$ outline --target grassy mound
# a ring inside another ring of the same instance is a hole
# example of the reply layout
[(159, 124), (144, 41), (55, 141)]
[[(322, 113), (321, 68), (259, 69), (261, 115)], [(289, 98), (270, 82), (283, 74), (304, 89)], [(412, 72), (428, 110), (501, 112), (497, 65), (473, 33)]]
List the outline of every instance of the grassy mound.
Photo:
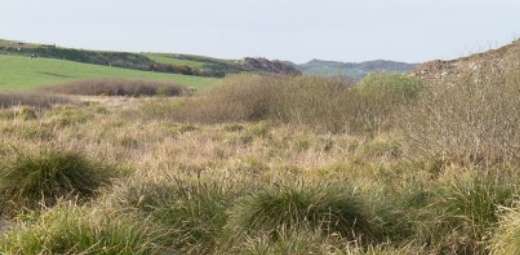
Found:
[(178, 85), (174, 82), (155, 81), (137, 80), (113, 80), (104, 79), (100, 80), (85, 80), (72, 82), (57, 86), (45, 88), (44, 91), (62, 94), (77, 95), (102, 96), (130, 96), (134, 97), (143, 96), (155, 96), (159, 95), (164, 96), (181, 96), (190, 94), (191, 92), (188, 88)]
[(14, 157), (3, 160), (0, 164), (0, 192), (5, 200), (17, 206), (35, 207), (40, 203), (47, 205), (53, 205), (59, 198), (76, 196), (81, 199), (94, 195), (97, 188), (109, 182), (110, 177), (114, 175), (114, 170), (98, 162), (95, 162), (76, 152), (53, 150), (45, 150), (38, 153), (19, 153)]
[(0, 254), (21, 254), (28, 255), (57, 254), (114, 255), (139, 254), (143, 255), (152, 254), (158, 254), (161, 248), (159, 231), (151, 223), (141, 219), (137, 220), (129, 216), (111, 215), (106, 215), (106, 212), (91, 210), (77, 206), (58, 206), (50, 211), (25, 222), (20, 223), (7, 232), (0, 240)]
[(364, 212), (363, 206), (351, 190), (331, 186), (317, 187), (300, 186), (296, 187), (285, 186), (268, 188), (241, 198), (229, 212), (230, 218), (226, 227), (234, 233), (252, 234), (257, 233), (269, 233), (274, 234), (283, 227), (290, 230), (303, 228), (318, 229), (333, 233), (339, 233), (347, 237), (365, 237), (372, 238), (371, 226)]

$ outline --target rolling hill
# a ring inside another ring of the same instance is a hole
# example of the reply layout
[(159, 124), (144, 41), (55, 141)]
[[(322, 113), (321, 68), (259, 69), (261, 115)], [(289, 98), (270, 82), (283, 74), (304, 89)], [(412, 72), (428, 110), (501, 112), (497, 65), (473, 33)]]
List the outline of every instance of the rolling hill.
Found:
[[(223, 77), (228, 74), (245, 72), (262, 73), (271, 73), (296, 75), (301, 74), (297, 69), (283, 61), (271, 60), (260, 58), (246, 58), (242, 60), (226, 60), (200, 56), (181, 54), (157, 53), (138, 53), (88, 50), (80, 49), (66, 48), (53, 45), (37, 44), (5, 40), (0, 40), (0, 54), (33, 57), (53, 58), (91, 64), (120, 67), (144, 71), (150, 71), (208, 77)], [(263, 63), (261, 64), (252, 64), (250, 63)]]
[(307, 63), (299, 65), (296, 67), (305, 74), (325, 76), (346, 76), (355, 79), (360, 79), (372, 72), (381, 72), (404, 73), (411, 71), (416, 67), (416, 64), (412, 64), (392, 61), (380, 60), (371, 61), (356, 63), (348, 63), (332, 61), (328, 61), (315, 59)]
[(213, 78), (163, 73), (136, 70), (98, 65), (79, 63), (71, 61), (46, 58), (31, 58), (22, 56), (4, 55), (0, 55), (0, 91), (30, 89), (43, 86), (50, 85), (76, 80), (107, 78), (124, 79), (140, 79), (163, 80), (170, 80), (175, 81), (182, 85), (193, 87), (199, 89), (206, 88), (219, 82), (219, 79)]

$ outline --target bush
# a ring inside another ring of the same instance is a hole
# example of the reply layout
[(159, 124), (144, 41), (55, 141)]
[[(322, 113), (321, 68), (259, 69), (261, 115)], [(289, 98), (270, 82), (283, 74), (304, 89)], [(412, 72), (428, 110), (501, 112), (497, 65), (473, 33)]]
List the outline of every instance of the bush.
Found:
[(421, 81), (398, 74), (372, 74), (365, 77), (355, 88), (350, 98), (351, 109), (348, 113), (350, 114), (351, 130), (379, 131), (388, 129), (396, 125), (399, 119), (392, 115), (396, 114), (400, 114), (400, 110), (405, 106), (408, 106), (415, 102), (420, 93), (424, 87)]
[(509, 208), (501, 210), (504, 214), (501, 218), (499, 227), (492, 239), (491, 248), (490, 246), (491, 254), (496, 255), (513, 255), (520, 254), (520, 210), (517, 206), (513, 208)]
[(15, 106), (29, 106), (37, 108), (48, 108), (54, 105), (59, 104), (70, 104), (74, 102), (68, 98), (50, 95), (43, 94), (21, 93), (0, 93), (0, 108), (7, 108)]
[(361, 82), (359, 88), (352, 88), (352, 84), (344, 80), (328, 78), (308, 77), (261, 76), (257, 75), (237, 75), (226, 78), (223, 85), (196, 97), (188, 99), (182, 104), (177, 106), (168, 114), (169, 118), (180, 121), (211, 123), (269, 120), (285, 123), (309, 126), (321, 131), (332, 132), (369, 132), (378, 131), (389, 126), (391, 122), (389, 116), (400, 107), (413, 101), (421, 87), (419, 82), (400, 76), (372, 76)]
[(76, 81), (61, 85), (44, 88), (43, 91), (62, 94), (96, 96), (129, 96), (133, 97), (146, 96), (176, 96), (189, 95), (192, 91), (173, 82), (142, 80), (115, 80), (105, 79), (103, 80), (88, 80)]
[(111, 255), (140, 254), (144, 255), (151, 254), (158, 254), (161, 249), (161, 231), (147, 220), (131, 218), (131, 216), (107, 215), (106, 212), (93, 210), (77, 206), (65, 206), (61, 205), (49, 211), (26, 222), (22, 222), (8, 231), (0, 240), (0, 253), (7, 254), (42, 255), (60, 254)]
[(17, 206), (36, 207), (41, 201), (45, 205), (52, 205), (60, 198), (77, 196), (81, 199), (93, 196), (97, 188), (109, 182), (111, 177), (115, 174), (114, 170), (98, 162), (92, 161), (81, 154), (76, 152), (53, 150), (44, 150), (37, 153), (27, 153), (17, 152), (17, 155), (12, 158), (5, 158), (0, 164), (0, 192), (5, 200)]
[(401, 122), (403, 129), (412, 151), (418, 156), (429, 158), (438, 158), (459, 164), (475, 164), (486, 165), (506, 162), (519, 159), (520, 135), (517, 131), (520, 127), (520, 89), (520, 73), (498, 74), (490, 71), (482, 75), (471, 75), (441, 84), (432, 84), (420, 97), (418, 103), (407, 111), (403, 111), (404, 117)]
[(289, 230), (297, 230), (301, 228), (322, 229), (330, 233), (339, 233), (351, 238), (375, 238), (368, 217), (365, 213), (363, 206), (352, 190), (330, 186), (301, 186), (296, 187), (284, 186), (267, 188), (239, 199), (229, 213), (229, 219), (227, 227), (232, 233), (241, 234), (269, 233), (274, 234), (283, 227)]

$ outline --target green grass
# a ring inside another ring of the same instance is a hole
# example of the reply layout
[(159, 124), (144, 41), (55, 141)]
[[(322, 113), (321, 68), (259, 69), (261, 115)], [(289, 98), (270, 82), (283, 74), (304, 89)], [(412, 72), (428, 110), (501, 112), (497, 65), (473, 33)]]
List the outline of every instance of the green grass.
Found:
[(168, 54), (154, 53), (147, 53), (146, 56), (154, 61), (158, 62), (158, 63), (174, 65), (183, 65), (196, 68), (202, 68), (206, 63), (203, 62), (190, 60), (180, 59)]
[(193, 87), (197, 89), (205, 88), (218, 83), (219, 79), (180, 75), (150, 72), (103, 66), (77, 63), (75, 62), (43, 58), (31, 59), (27, 57), (0, 55), (0, 91), (15, 90), (27, 90), (45, 86), (53, 85), (69, 81), (88, 79), (111, 78), (137, 79), (166, 80), (175, 81), (182, 85)]

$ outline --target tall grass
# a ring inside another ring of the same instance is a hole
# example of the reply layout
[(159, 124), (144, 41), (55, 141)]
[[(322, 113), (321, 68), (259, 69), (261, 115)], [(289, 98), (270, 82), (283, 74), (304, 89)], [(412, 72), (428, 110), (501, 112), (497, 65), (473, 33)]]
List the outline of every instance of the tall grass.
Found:
[(503, 214), (500, 221), (500, 226), (497, 231), (496, 235), (493, 238), (490, 249), (492, 250), (490, 254), (497, 255), (507, 255), (520, 254), (520, 212), (517, 205), (515, 207), (509, 208), (502, 208), (501, 210)]
[(233, 194), (226, 190), (223, 185), (219, 185), (215, 183), (201, 183), (169, 178), (158, 181), (130, 181), (117, 186), (111, 199), (116, 203), (117, 207), (125, 211), (129, 210), (151, 220), (156, 223), (169, 229), (167, 236), (169, 240), (168, 244), (176, 250), (185, 254), (206, 254), (216, 247), (219, 240), (223, 234), (222, 231), (227, 219), (225, 212), (233, 198)]

